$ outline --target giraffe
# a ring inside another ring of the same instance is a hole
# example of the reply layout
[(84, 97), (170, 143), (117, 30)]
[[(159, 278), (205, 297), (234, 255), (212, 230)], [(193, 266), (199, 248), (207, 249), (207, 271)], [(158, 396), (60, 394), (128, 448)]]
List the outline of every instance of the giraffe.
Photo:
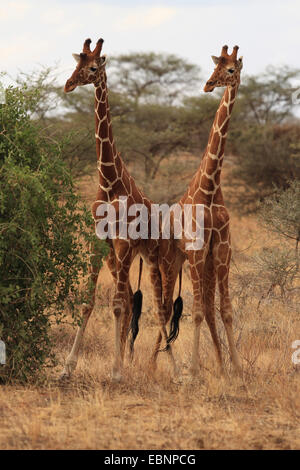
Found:
[[(220, 312), (227, 336), (231, 356), (235, 370), (241, 376), (242, 370), (240, 359), (235, 345), (232, 324), (232, 308), (230, 299), (228, 282), (231, 256), (231, 249), (229, 219), (229, 213), (225, 206), (221, 188), (220, 178), (229, 123), (240, 82), (240, 73), (243, 65), (242, 58), (237, 59), (238, 46), (234, 47), (231, 55), (228, 54), (228, 46), (223, 46), (220, 57), (212, 56), (216, 68), (204, 88), (204, 92), (211, 92), (216, 87), (226, 87), (215, 117), (210, 133), (207, 146), (202, 158), (200, 165), (187, 190), (178, 203), (182, 206), (189, 203), (192, 207), (192, 214), (194, 221), (196, 205), (201, 203), (204, 207), (204, 241), (201, 250), (186, 250), (187, 239), (184, 233), (181, 240), (175, 240), (165, 245), (160, 243), (160, 267), (165, 298), (166, 323), (171, 315), (171, 301), (177, 275), (181, 268), (182, 263), (187, 259), (189, 264), (194, 295), (192, 316), (194, 325), (194, 331), (191, 372), (195, 375), (199, 369), (199, 349), (200, 327), (204, 316), (208, 324), (216, 352), (218, 362), (221, 373), (225, 374), (220, 343), (215, 325), (215, 291), (217, 282), (220, 295)], [(155, 362), (159, 349), (162, 337), (159, 332), (153, 355), (153, 362)], [(176, 338), (176, 333), (172, 332), (167, 341), (167, 345)], [(175, 270), (171, 269), (175, 264)]]
[[(99, 211), (101, 205), (108, 203), (114, 207), (117, 217), (117, 223), (122, 217), (119, 210), (121, 197), (126, 197), (128, 209), (134, 204), (140, 204), (147, 208), (147, 215), (148, 233), (150, 233), (150, 226), (151, 202), (136, 185), (117, 150), (114, 142), (108, 97), (106, 67), (106, 55), (101, 55), (103, 39), (99, 39), (93, 51), (90, 50), (91, 39), (85, 39), (82, 54), (72, 54), (77, 63), (77, 67), (66, 83), (64, 89), (66, 93), (73, 91), (78, 86), (94, 84), (95, 90), (95, 130), (97, 161), (99, 184), (96, 199), (92, 206), (92, 212), (96, 227), (101, 218)], [(135, 256), (140, 255), (149, 266), (151, 283), (153, 289), (155, 305), (158, 317), (161, 335), (166, 341), (168, 336), (165, 323), (165, 316), (162, 301), (162, 287), (158, 261), (159, 239), (145, 239), (141, 238), (135, 239), (121, 236), (118, 232), (116, 239), (107, 239), (110, 247), (107, 263), (115, 282), (116, 292), (113, 299), (113, 312), (115, 320), (115, 354), (112, 372), (112, 380), (121, 381), (125, 346), (133, 301), (133, 295), (129, 280), (129, 270)], [(90, 277), (92, 284), (90, 303), (83, 308), (83, 321), (77, 332), (74, 343), (61, 377), (70, 376), (76, 366), (80, 347), (88, 320), (93, 310), (95, 301), (95, 291), (100, 268), (94, 253), (94, 261), (90, 268)], [(170, 348), (167, 353), (176, 372), (176, 365)], [(128, 223), (133, 219), (128, 215)]]
[(191, 251), (187, 253), (193, 288), (193, 310), (192, 314), (194, 326), (192, 361), (192, 372), (197, 373), (199, 366), (199, 344), (200, 326), (204, 316), (208, 323), (214, 343), (219, 364), (222, 371), (223, 365), (220, 345), (215, 326), (215, 309), (214, 302), (216, 282), (218, 286), (220, 295), (220, 312), (227, 336), (231, 356), (235, 370), (240, 375), (242, 371), (240, 359), (235, 345), (232, 324), (233, 320), (232, 307), (229, 294), (229, 274), (231, 254), (231, 245), (228, 210), (226, 209), (222, 193), (220, 179), (228, 128), (240, 81), (240, 73), (243, 65), (242, 58), (237, 59), (238, 46), (234, 46), (232, 53), (228, 55), (228, 46), (224, 45), (220, 57), (212, 56), (216, 68), (204, 88), (204, 92), (212, 92), (215, 87), (226, 87), (214, 120), (205, 152), (198, 170), (179, 204), (192, 204), (194, 213), (194, 204), (204, 204), (204, 241), (203, 248), (198, 251)]

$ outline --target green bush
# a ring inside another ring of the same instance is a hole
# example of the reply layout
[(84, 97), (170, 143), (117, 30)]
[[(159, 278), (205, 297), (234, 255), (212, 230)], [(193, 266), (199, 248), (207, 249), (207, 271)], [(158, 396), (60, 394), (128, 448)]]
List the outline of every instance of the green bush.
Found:
[(257, 277), (261, 280), (261, 287), (265, 287), (262, 295), (262, 299), (267, 297), (277, 289), (279, 288), (281, 297), (285, 297), (291, 300), (299, 291), (299, 260), (298, 245), (300, 238), (300, 180), (289, 181), (289, 187), (285, 191), (279, 188), (273, 189), (273, 196), (265, 199), (260, 208), (258, 216), (262, 226), (275, 235), (277, 242), (275, 246), (269, 247), (264, 247), (260, 252), (255, 255), (253, 260), (256, 268)]
[(297, 245), (300, 240), (300, 180), (296, 178), (296, 180), (288, 182), (289, 188), (284, 191), (277, 188), (272, 196), (266, 199), (260, 208), (259, 217), (266, 227), (274, 233), (287, 240), (294, 241)]
[[(89, 243), (94, 236), (93, 224), (90, 213), (81, 202), (75, 190), (70, 173), (61, 157), (64, 143), (48, 139), (39, 123), (32, 119), (32, 115), (41, 98), (40, 91), (23, 87), (11, 87), (6, 90), (6, 103), (0, 106), (0, 337), (6, 344), (6, 366), (0, 365), (0, 377), (2, 381), (14, 380), (25, 381), (41, 375), (42, 368), (55, 362), (49, 335), (52, 322), (61, 322), (69, 312), (75, 321), (79, 321), (79, 307), (86, 298), (87, 290), (80, 288), (82, 277), (88, 273)], [(106, 250), (104, 242), (99, 242), (101, 255), (105, 254)]]
[(281, 126), (267, 125), (263, 126), (259, 125), (254, 125), (245, 128), (239, 138), (239, 155), (237, 160), (238, 164), (235, 170), (235, 175), (256, 191), (255, 195), (265, 196), (274, 192), (274, 184), (281, 189), (286, 189), (289, 185), (289, 181), (293, 179), (300, 179), (300, 173), (299, 156), (293, 152), (293, 147), (300, 137), (300, 127), (297, 125)]
[(298, 272), (298, 261), (293, 250), (289, 246), (280, 246), (273, 247), (265, 247), (253, 256), (253, 262), (257, 278), (260, 280), (260, 289), (262, 293), (261, 299), (268, 297), (272, 293), (274, 294), (276, 288), (278, 288), (282, 299), (288, 296), (291, 301), (291, 294), (296, 293), (296, 289), (294, 286), (299, 277)]

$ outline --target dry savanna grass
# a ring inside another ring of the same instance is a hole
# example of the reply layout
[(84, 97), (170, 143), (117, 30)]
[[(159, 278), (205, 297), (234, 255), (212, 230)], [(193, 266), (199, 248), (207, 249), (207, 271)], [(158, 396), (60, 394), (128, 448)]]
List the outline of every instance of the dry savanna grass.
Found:
[[(292, 362), (292, 342), (300, 338), (299, 314), (292, 302), (276, 298), (264, 298), (258, 309), (259, 296), (241, 285), (241, 280), (248, 267), (248, 256), (251, 251), (269, 241), (268, 234), (263, 233), (254, 218), (240, 218), (232, 216), (232, 229), (234, 254), (231, 272), (231, 286), (235, 318), (234, 322), (237, 345), (243, 361), (244, 379), (234, 377), (228, 351), (224, 329), (217, 310), (218, 327), (229, 377), (225, 379), (219, 376), (209, 331), (205, 322), (202, 327), (200, 353), (202, 367), (199, 376), (195, 378), (190, 375), (191, 348), (193, 329), (191, 317), (192, 293), (188, 270), (184, 268), (183, 285), (184, 311), (179, 336), (174, 345), (174, 353), (181, 371), (178, 377), (174, 377), (166, 353), (160, 353), (156, 373), (149, 373), (148, 361), (157, 333), (156, 318), (153, 310), (147, 270), (143, 273), (144, 306), (134, 362), (130, 364), (126, 356), (123, 381), (119, 384), (112, 383), (110, 377), (114, 346), (113, 316), (111, 307), (113, 284), (106, 266), (102, 269), (96, 306), (87, 328), (83, 347), (75, 374), (70, 381), (61, 385), (56, 380), (72, 345), (76, 329), (66, 325), (53, 327), (53, 343), (60, 363), (56, 371), (50, 370), (46, 386), (5, 386), (0, 389), (0, 449), (296, 449), (300, 448), (299, 422), (300, 418), (300, 373)], [(137, 259), (131, 273), (134, 289), (137, 282)], [(87, 199), (92, 198), (87, 190)]]

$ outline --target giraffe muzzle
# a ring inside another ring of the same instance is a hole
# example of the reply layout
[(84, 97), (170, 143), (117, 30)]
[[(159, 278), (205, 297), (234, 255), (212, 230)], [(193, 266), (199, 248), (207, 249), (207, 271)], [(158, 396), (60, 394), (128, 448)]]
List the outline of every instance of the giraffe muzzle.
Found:
[(72, 81), (74, 80), (69, 79), (66, 83), (64, 88), (64, 92), (67, 93), (68, 93), (72, 91), (76, 88), (77, 84), (74, 82)]
[(216, 81), (215, 81), (209, 80), (211, 81), (207, 81), (205, 86), (204, 88), (204, 92), (211, 92), (213, 91), (215, 87)]

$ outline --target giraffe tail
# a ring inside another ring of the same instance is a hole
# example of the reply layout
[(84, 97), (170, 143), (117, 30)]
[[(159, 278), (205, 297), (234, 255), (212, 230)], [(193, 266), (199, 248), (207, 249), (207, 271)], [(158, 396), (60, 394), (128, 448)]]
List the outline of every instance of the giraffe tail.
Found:
[(139, 272), (138, 289), (135, 293), (133, 297), (132, 317), (130, 327), (131, 334), (130, 345), (130, 352), (131, 356), (133, 356), (134, 344), (135, 341), (139, 331), (139, 319), (142, 311), (143, 295), (140, 289), (141, 278), (142, 274), (143, 260), (144, 259), (140, 258)]
[(173, 305), (173, 314), (170, 325), (170, 330), (169, 335), (167, 339), (167, 346), (162, 350), (166, 352), (169, 348), (171, 343), (172, 343), (177, 339), (179, 332), (179, 324), (183, 309), (183, 300), (181, 296), (182, 276), (182, 269), (181, 267), (179, 274), (179, 291), (178, 296), (175, 301)]

